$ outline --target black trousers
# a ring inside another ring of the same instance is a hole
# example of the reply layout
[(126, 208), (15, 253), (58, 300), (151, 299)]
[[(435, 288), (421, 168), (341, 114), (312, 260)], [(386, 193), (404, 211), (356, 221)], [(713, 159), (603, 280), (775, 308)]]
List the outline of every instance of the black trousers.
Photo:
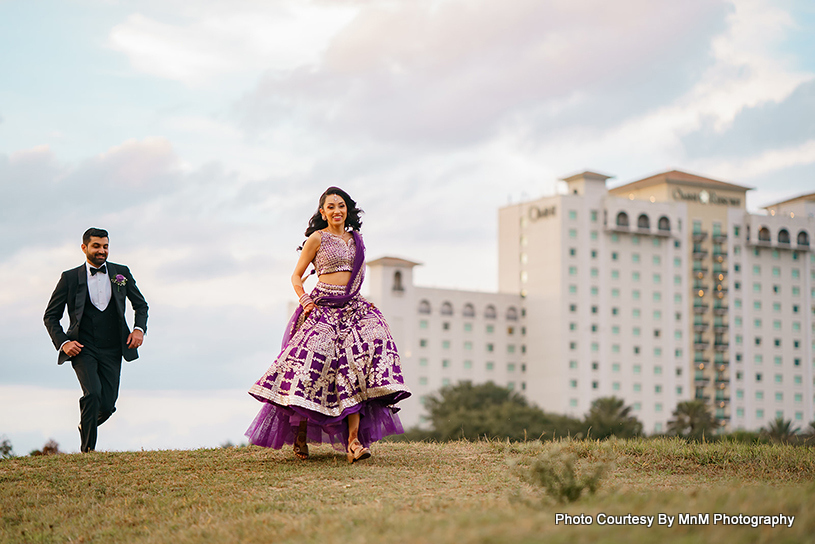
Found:
[(96, 445), (97, 437), (97, 427), (106, 421), (116, 410), (115, 406), (119, 390), (122, 355), (121, 349), (112, 349), (96, 348), (86, 344), (81, 352), (72, 359), (72, 365), (81, 386), (83, 394), (79, 402), (80, 408), (80, 418), (81, 452), (93, 451)]

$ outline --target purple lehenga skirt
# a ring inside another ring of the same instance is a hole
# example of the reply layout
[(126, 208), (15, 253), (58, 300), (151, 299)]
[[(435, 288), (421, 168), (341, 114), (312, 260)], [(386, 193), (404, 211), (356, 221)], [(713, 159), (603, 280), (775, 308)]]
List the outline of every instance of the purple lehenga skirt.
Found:
[(388, 435), (404, 433), (395, 404), (411, 394), (404, 384), (398, 352), (386, 322), (378, 309), (358, 294), (339, 307), (320, 306), (321, 299), (343, 295), (345, 287), (318, 282), (311, 295), (317, 307), (295, 325), (295, 331), (267, 372), (252, 387), (248, 393), (265, 403), (245, 434), (252, 444), (278, 449), (294, 443), (300, 422), (308, 421), (307, 440), (313, 443), (329, 443), (342, 452), (347, 448), (348, 434), (347, 415), (360, 413), (359, 441), (366, 446)]

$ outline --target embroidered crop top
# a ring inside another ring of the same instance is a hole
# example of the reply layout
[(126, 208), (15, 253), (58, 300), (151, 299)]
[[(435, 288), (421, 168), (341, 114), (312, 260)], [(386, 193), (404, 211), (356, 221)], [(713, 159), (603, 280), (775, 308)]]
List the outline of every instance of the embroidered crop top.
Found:
[(355, 243), (353, 237), (347, 242), (341, 237), (325, 231), (320, 230), (321, 242), (313, 261), (314, 266), (317, 274), (320, 275), (344, 271), (352, 272), (356, 250)]

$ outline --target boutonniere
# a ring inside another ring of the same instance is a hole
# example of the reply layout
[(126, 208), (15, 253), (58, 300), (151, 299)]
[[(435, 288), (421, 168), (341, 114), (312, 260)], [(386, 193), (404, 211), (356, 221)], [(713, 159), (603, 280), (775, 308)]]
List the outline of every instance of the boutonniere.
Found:
[(118, 274), (113, 278), (111, 279), (112, 283), (113, 283), (117, 286), (117, 290), (122, 287), (126, 285), (127, 279), (122, 274)]

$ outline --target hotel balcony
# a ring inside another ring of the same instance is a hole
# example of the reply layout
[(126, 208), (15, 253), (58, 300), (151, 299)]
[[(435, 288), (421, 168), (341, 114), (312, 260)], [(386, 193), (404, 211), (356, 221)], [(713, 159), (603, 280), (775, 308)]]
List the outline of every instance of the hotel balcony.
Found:
[(728, 274), (728, 270), (726, 268), (714, 266), (713, 271), (713, 277), (718, 279), (723, 282), (724, 277)]
[(727, 342), (716, 342), (714, 345), (714, 349), (721, 352), (726, 351), (729, 349), (729, 343)]
[(720, 283), (718, 284), (717, 284), (715, 289), (715, 293), (718, 294), (726, 295), (728, 291), (727, 287)]
[(728, 396), (719, 396), (717, 395), (714, 400), (717, 405), (722, 408), (725, 407), (726, 403), (730, 402), (730, 397)]
[(702, 277), (697, 275), (699, 275), (699, 274), (703, 275), (707, 273), (709, 269), (703, 265), (702, 264), (701, 262), (695, 262), (692, 271), (695, 276)]
[(710, 344), (710, 342), (709, 341), (701, 340), (694, 340), (694, 349), (698, 351), (703, 351), (709, 348)]
[(694, 366), (703, 365), (707, 365), (710, 361), (710, 359), (701, 357), (696, 357), (693, 362)]
[(709, 322), (701, 321), (694, 321), (693, 324), (693, 330), (696, 332), (704, 332), (708, 329), (709, 325)]
[(727, 385), (730, 383), (730, 379), (725, 377), (716, 377), (715, 381), (714, 382), (716, 386), (720, 389), (722, 389)]
[(714, 332), (717, 333), (725, 333), (727, 332), (729, 327), (728, 324), (722, 323), (714, 323), (713, 328)]
[(695, 314), (699, 314), (707, 312), (709, 305), (705, 303), (694, 303), (693, 308)]
[(717, 304), (713, 306), (713, 311), (715, 315), (725, 315), (728, 313), (728, 309), (729, 309), (727, 305)]
[(710, 382), (710, 377), (706, 376), (696, 376), (694, 379), (694, 383), (696, 387), (703, 387), (707, 386)]
[(707, 395), (703, 395), (697, 394), (695, 396), (695, 400), (699, 400), (704, 402), (706, 403), (710, 401), (711, 399), (711, 397)]
[(729, 365), (729, 361), (714, 361), (715, 369), (720, 372), (723, 372), (727, 370)]
[(706, 239), (708, 232), (704, 231), (699, 231), (697, 232), (693, 232), (692, 235), (692, 240), (695, 242), (700, 242)]
[(708, 293), (709, 289), (709, 286), (705, 284), (698, 282), (694, 282), (693, 286), (692, 287), (693, 291), (697, 294), (701, 291), (703, 295)]
[(718, 262), (719, 263), (723, 262), (727, 257), (728, 255), (726, 251), (714, 251), (712, 255), (714, 261)]
[(732, 416), (728, 415), (724, 414), (726, 415), (718, 415), (714, 417), (718, 420), (722, 420), (729, 421), (731, 417)]
[(708, 254), (708, 250), (702, 248), (698, 248), (697, 247), (693, 248), (693, 259), (698, 260), (704, 259), (707, 255)]
[(727, 241), (727, 234), (725, 233), (717, 233), (713, 232), (712, 239), (714, 243), (723, 243)]

